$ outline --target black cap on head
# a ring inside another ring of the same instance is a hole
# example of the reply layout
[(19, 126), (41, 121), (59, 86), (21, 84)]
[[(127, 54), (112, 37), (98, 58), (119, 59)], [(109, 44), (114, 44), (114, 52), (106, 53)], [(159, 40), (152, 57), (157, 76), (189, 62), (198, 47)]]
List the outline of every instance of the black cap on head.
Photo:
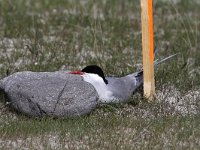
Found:
[(105, 83), (108, 84), (108, 82), (105, 78), (104, 74), (102, 70), (99, 66), (95, 65), (88, 65), (90, 66), (86, 66), (84, 69), (80, 70), (83, 72), (97, 74), (101, 77), (102, 77)]

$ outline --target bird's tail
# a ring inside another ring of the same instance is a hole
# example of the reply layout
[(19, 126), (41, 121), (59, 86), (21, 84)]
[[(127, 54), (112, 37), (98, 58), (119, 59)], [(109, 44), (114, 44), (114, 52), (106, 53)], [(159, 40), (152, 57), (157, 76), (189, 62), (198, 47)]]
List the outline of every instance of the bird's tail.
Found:
[(154, 65), (156, 66), (174, 57), (178, 55), (179, 54), (174, 54), (172, 55), (171, 55), (165, 58), (158, 61), (159, 60), (154, 61)]
[[(137, 88), (141, 87), (143, 83), (143, 69), (140, 69), (142, 70), (130, 75), (131, 76), (135, 78), (136, 80), (136, 84)], [(155, 60), (154, 62), (155, 67), (156, 66), (172, 58), (176, 56), (178, 54), (173, 54), (175, 55), (171, 55), (165, 58), (160, 60)]]
[[(174, 57), (178, 55), (179, 54), (174, 54), (172, 55), (171, 55), (165, 58), (160, 60), (155, 60), (154, 62), (155, 67), (156, 66)], [(143, 75), (143, 68), (140, 72), (139, 70), (135, 75), (135, 77), (139, 77)]]

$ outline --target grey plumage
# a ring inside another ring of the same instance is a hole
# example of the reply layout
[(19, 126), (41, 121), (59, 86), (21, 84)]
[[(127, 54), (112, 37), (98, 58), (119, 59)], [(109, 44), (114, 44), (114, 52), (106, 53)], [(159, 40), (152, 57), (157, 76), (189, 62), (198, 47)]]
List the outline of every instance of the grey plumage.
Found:
[[(106, 77), (106, 79), (108, 82), (107, 86), (107, 90), (111, 92), (112, 94), (112, 99), (108, 100), (102, 100), (102, 102), (126, 102), (137, 89), (142, 86), (143, 82), (143, 70), (142, 70), (135, 73), (127, 75), (123, 77)], [(155, 66), (156, 66), (172, 58), (178, 54), (174, 54), (174, 55), (169, 56), (159, 61), (156, 61), (154, 62)]]

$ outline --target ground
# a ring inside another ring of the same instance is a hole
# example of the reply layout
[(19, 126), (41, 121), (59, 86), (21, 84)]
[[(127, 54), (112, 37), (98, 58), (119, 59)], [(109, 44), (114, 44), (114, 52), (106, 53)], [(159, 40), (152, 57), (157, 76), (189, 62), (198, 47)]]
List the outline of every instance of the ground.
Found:
[[(128, 104), (111, 105), (105, 104), (100, 105), (94, 112), (87, 116), (65, 120), (48, 118), (36, 119), (26, 117), (11, 110), (5, 103), (4, 95), (0, 93), (0, 149), (119, 149), (200, 149), (200, 128), (199, 124), (200, 106), (200, 35), (199, 31), (200, 27), (200, 4), (199, 0), (155, 0), (153, 5), (154, 11), (154, 24), (155, 46), (158, 50), (157, 58), (160, 59), (178, 52), (178, 56), (173, 60), (157, 67), (155, 72), (156, 78), (156, 91), (157, 97), (154, 103), (148, 104), (139, 92), (133, 96)], [(50, 0), (30, 0), (6, 1), (0, 0), (0, 79), (15, 72), (24, 70), (39, 71), (76, 70), (84, 67), (89, 64), (96, 64), (102, 67), (107, 75), (123, 76), (141, 69), (141, 36), (140, 5), (139, 1), (127, 0), (103, 0), (99, 1), (91, 0), (62, 0), (58, 1)]]

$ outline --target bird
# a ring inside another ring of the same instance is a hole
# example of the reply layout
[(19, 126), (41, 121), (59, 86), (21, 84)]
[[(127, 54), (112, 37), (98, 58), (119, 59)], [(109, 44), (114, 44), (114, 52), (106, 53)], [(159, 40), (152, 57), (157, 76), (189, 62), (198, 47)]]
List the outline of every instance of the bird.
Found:
[[(72, 74), (81, 75), (85, 81), (93, 85), (97, 92), (99, 96), (99, 102), (102, 103), (120, 103), (127, 102), (135, 91), (143, 85), (143, 69), (137, 72), (126, 75), (122, 77), (106, 77), (103, 71), (99, 66), (95, 65), (89, 65), (79, 71), (73, 71), (68, 73)], [(154, 65), (156, 66), (177, 55), (178, 54), (174, 54), (174, 55), (169, 56), (159, 61), (158, 60), (154, 61)]]

